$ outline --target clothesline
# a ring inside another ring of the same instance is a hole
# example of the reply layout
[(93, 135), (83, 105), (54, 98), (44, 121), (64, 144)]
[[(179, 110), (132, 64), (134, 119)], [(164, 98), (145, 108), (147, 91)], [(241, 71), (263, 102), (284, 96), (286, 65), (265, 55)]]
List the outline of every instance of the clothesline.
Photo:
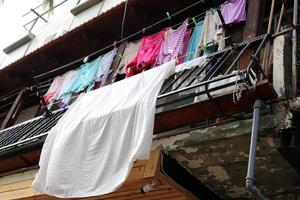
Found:
[[(187, 20), (189, 20), (188, 23), (189, 23), (188, 26), (193, 25), (193, 27), (189, 28), (192, 32), (194, 30), (195, 26), (194, 19), (198, 22), (204, 19), (206, 11), (203, 12), (192, 17)], [(138, 50), (136, 51), (131, 51), (126, 54), (123, 54), (121, 59), (122, 59), (130, 54), (135, 53), (138, 51)], [(173, 28), (172, 29), (183, 23), (185, 21), (181, 21), (181, 22), (175, 24), (169, 27), (169, 28)], [(48, 79), (40, 83), (43, 85), (44, 83), (52, 81), (55, 77)], [(120, 57), (118, 54), (119, 57), (114, 58), (113, 62), (121, 58)], [(94, 55), (96, 54), (91, 55), (91, 54), (89, 55), (84, 57), (84, 58), (89, 57)], [(116, 44), (115, 44), (111, 45), (108, 46), (111, 47), (116, 46)], [(81, 61), (83, 60), (81, 57)], [(49, 86), (51, 84), (50, 82)], [(118, 43), (117, 41), (116, 43)], [(106, 48), (105, 46), (104, 48)], [(100, 49), (99, 51), (101, 51)], [(186, 54), (185, 56), (187, 56)], [(39, 74), (38, 76), (40, 76)]]
[[(77, 93), (87, 89), (97, 89), (98, 87), (106, 85), (106, 80), (108, 76), (112, 62), (117, 59), (119, 60), (119, 66), (112, 78), (113, 83), (117, 75), (124, 73), (124, 64), (126, 67), (126, 77), (130, 77), (147, 69), (163, 64), (171, 59), (177, 58), (179, 64), (194, 58), (199, 54), (199, 48), (202, 44), (205, 46), (215, 39), (219, 47), (219, 50), (224, 48), (225, 44), (220, 42), (219, 38), (225, 37), (224, 33), (218, 31), (218, 25), (220, 18), (220, 14), (208, 11), (205, 16), (205, 20), (200, 24), (196, 21), (195, 17), (185, 20), (177, 29), (173, 29), (170, 27), (152, 35), (143, 37), (139, 45), (139, 49), (135, 57), (130, 61), (120, 64), (124, 56), (125, 46), (118, 58), (113, 59), (117, 53), (116, 47), (112, 51), (100, 56), (95, 60), (90, 63), (84, 64), (86, 67), (79, 69), (76, 81), (63, 78), (64, 77), (68, 77), (67, 73), (62, 76), (56, 77), (44, 97), (46, 103), (55, 100), (63, 99), (64, 106), (68, 104), (72, 93)], [(68, 86), (71, 81), (74, 89), (69, 89), (59, 86), (67, 82)], [(191, 36), (191, 29), (186, 28), (192, 24), (199, 29), (195, 30)], [(102, 63), (102, 60), (107, 60), (106, 55), (111, 53), (113, 51), (116, 53), (109, 57), (109, 62)], [(216, 46), (213, 41), (213, 48), (204, 51), (204, 55), (212, 51), (215, 51)], [(104, 76), (98, 78), (100, 82), (97, 82), (97, 78), (94, 77), (97, 70), (99, 72)], [(199, 21), (201, 14), (196, 15)], [(61, 94), (60, 90), (67, 90)], [(93, 64), (97, 60), (98, 65)], [(152, 48), (147, 47), (150, 43)], [(188, 20), (192, 19), (192, 23)], [(193, 53), (192, 57), (189, 53)], [(216, 35), (221, 33), (221, 36)], [(77, 73), (75, 70), (73, 74)], [(186, 59), (180, 59), (184, 57)], [(130, 47), (129, 45), (126, 49)]]
[[(194, 18), (197, 22), (198, 22), (204, 19), (206, 11), (204, 12), (203, 12), (188, 19), (189, 20), (188, 22), (188, 26), (193, 25), (189, 30), (193, 31), (195, 28)], [(115, 58), (114, 57), (113, 62), (121, 58), (122, 59), (127, 56), (133, 53), (137, 53), (139, 51), (137, 50), (134, 51), (126, 52), (126, 54), (122, 54), (122, 56), (118, 55), (119, 56)], [(171, 28), (172, 29), (183, 23), (185, 21), (182, 21), (178, 23), (167, 28)], [(46, 82), (48, 82), (54, 79), (55, 78), (51, 78), (47, 80), (40, 83), (42, 84)], [(225, 40), (229, 38), (231, 36), (227, 37), (221, 38), (221, 40)], [(181, 56), (182, 57), (178, 57), (178, 58), (182, 58), (189, 55), (190, 53), (189, 54)], [(209, 29), (207, 30), (212, 30), (210, 29)], [(85, 57), (90, 57), (88, 56), (87, 56)]]
[[(49, 73), (53, 73), (59, 70), (63, 69), (67, 67), (75, 64), (82, 61), (84, 58), (94, 56), (102, 52), (114, 47), (119, 44), (128, 40), (129, 39), (134, 37), (142, 33), (143, 34), (148, 30), (164, 22), (169, 20), (169, 16), (172, 20), (172, 18), (189, 9), (201, 3), (206, 1), (198, 1), (193, 4), (184, 8), (181, 10), (172, 14), (171, 14), (163, 19), (136, 32), (124, 38), (117, 41), (113, 42), (113, 44), (109, 45), (94, 52), (78, 59), (72, 62), (55, 69), (45, 73), (35, 76), (34, 78), (38, 79)], [(198, 15), (203, 15), (207, 12), (205, 11), (201, 13)], [(175, 26), (179, 24), (181, 24), (180, 23), (173, 25)]]

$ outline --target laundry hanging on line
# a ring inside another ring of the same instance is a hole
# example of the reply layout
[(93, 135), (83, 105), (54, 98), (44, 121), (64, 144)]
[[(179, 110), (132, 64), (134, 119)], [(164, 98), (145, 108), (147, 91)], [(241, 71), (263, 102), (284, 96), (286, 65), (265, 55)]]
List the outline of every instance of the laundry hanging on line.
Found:
[(52, 101), (55, 100), (58, 95), (58, 91), (59, 91), (63, 81), (64, 81), (64, 77), (60, 76), (56, 76), (58, 77), (55, 77), (49, 88), (43, 98), (44, 98), (46, 104), (47, 104)]
[(62, 198), (68, 198), (98, 196), (113, 192), (123, 184), (130, 172), (134, 161), (138, 159), (149, 159), (151, 149), (153, 133), (156, 102), (158, 94), (165, 79), (175, 72), (175, 61), (173, 60), (160, 66), (124, 80), (118, 82), (81, 95), (70, 107), (54, 127), (50, 130), (43, 147), (39, 163), (40, 168), (33, 182), (33, 189), (41, 193)]
[(164, 37), (166, 30), (164, 29), (159, 32), (155, 34), (148, 36), (146, 36), (142, 38), (140, 46), (136, 56), (131, 62), (127, 64), (126, 69), (126, 77), (130, 77), (143, 71), (144, 70), (151, 68), (156, 65), (156, 60), (158, 55), (160, 51), (161, 45), (162, 45), (164, 41)]
[[(225, 22), (225, 24), (230, 24), (242, 22), (246, 20), (246, 0), (232, 0), (224, 2), (221, 6), (221, 9), (220, 9)], [(222, 25), (221, 21), (220, 23), (219, 21), (219, 25)]]
[(100, 87), (105, 86), (107, 79), (111, 66), (112, 63), (117, 51), (117, 48), (114, 48), (114, 49), (107, 53), (102, 56), (100, 62), (96, 75), (96, 76), (94, 79), (95, 82), (94, 89), (96, 89)]
[(137, 41), (130, 42), (126, 44), (126, 47), (123, 54), (119, 56), (122, 58), (118, 68), (113, 76), (113, 80), (114, 80), (119, 76), (125, 75), (126, 77), (126, 65), (133, 60), (136, 56), (140, 46), (141, 40), (135, 40)]
[(198, 22), (195, 27), (193, 31), (192, 35), (190, 39), (189, 44), (187, 51), (187, 56), (185, 58), (184, 62), (186, 62), (194, 59), (198, 56), (198, 52), (201, 44), (200, 43), (202, 35), (203, 21), (203, 20), (199, 22)]
[(79, 70), (71, 70), (64, 74), (63, 77), (64, 81), (62, 83), (61, 87), (58, 92), (58, 94), (56, 100), (61, 100), (59, 107), (64, 108), (68, 105), (71, 97), (71, 93), (65, 93), (65, 91), (73, 85), (78, 75)]
[(183, 49), (183, 45), (184, 39), (187, 29), (188, 24), (188, 20), (186, 20), (176, 29), (168, 28), (165, 33), (165, 39), (161, 47), (158, 55), (157, 58), (156, 64), (159, 65), (164, 64), (164, 63), (176, 58), (177, 58), (180, 53), (180, 49), (181, 51)]

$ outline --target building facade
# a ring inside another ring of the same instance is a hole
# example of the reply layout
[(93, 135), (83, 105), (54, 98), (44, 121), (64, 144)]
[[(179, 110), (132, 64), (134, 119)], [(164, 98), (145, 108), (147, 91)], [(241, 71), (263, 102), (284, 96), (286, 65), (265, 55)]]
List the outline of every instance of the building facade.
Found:
[[(176, 56), (178, 67), (173, 75), (165, 81), (157, 100), (154, 128), (152, 151), (150, 160), (140, 160), (136, 161), (127, 180), (121, 188), (110, 194), (94, 197), (90, 199), (249, 199), (253, 198), (264, 199), (300, 199), (300, 185), (299, 94), (300, 53), (299, 48), (299, 6), (297, 0), (293, 1), (235, 1), (243, 3), (238, 8), (245, 11), (245, 16), (237, 16), (237, 12), (224, 9), (232, 2), (220, 1), (193, 1), (93, 0), (78, 1), (68, 0), (55, 3), (53, 15), (38, 6), (25, 15), (25, 34), (4, 48), (0, 58), (0, 120), (2, 127), (0, 134), (0, 199), (58, 199), (34, 191), (31, 187), (32, 181), (37, 170), (42, 147), (47, 135), (67, 110), (69, 105), (61, 106), (63, 99), (54, 99), (49, 102), (44, 98), (56, 77), (61, 76), (80, 67), (86, 59), (93, 60), (116, 48), (117, 50), (107, 72), (106, 86), (122, 80), (129, 75), (126, 67), (137, 54), (141, 44), (141, 39), (170, 27), (175, 30), (187, 21), (185, 36), (192, 38), (186, 44), (190, 44), (192, 39), (200, 39), (194, 33), (203, 22), (202, 41), (209, 37), (208, 13), (217, 16), (219, 20), (212, 41), (196, 46), (195, 52), (187, 50), (184, 54)], [(75, 101), (80, 93), (89, 92), (89, 87), (71, 94), (69, 104)], [(233, 18), (238, 21), (225, 21)]]

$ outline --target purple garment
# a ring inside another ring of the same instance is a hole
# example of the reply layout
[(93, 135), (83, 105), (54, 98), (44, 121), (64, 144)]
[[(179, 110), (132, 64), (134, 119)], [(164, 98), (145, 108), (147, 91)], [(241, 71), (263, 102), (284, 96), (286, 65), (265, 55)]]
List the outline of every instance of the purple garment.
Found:
[[(226, 25), (227, 24), (238, 23), (246, 20), (246, 1), (244, 0), (228, 0), (230, 1), (226, 1), (225, 3), (221, 5), (221, 12), (223, 16)], [(221, 26), (221, 21), (220, 24)]]
[(166, 31), (166, 38), (164, 42), (161, 47), (160, 51), (157, 58), (157, 65), (161, 65), (177, 57), (182, 49), (183, 49), (185, 33), (186, 33), (188, 24), (188, 20), (185, 20), (181, 26), (180, 26), (175, 30), (174, 30), (170, 28)]
[(187, 49), (189, 44), (191, 32), (191, 29), (187, 29), (187, 30), (184, 37), (183, 44), (178, 56), (179, 57), (178, 61), (178, 65), (179, 64), (183, 63), (187, 53)]

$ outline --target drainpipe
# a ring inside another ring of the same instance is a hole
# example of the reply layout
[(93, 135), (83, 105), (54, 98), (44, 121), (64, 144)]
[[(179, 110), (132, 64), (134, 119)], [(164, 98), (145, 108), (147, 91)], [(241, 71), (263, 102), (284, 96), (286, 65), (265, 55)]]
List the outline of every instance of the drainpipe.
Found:
[(266, 199), (260, 191), (254, 184), (255, 181), (254, 176), (255, 167), (256, 153), (257, 141), (259, 128), (260, 126), (260, 111), (264, 103), (260, 100), (256, 100), (254, 105), (253, 108), (254, 109), (253, 116), (252, 129), (250, 146), (249, 155), (248, 167), (247, 171), (246, 184), (246, 188), (253, 197), (260, 200), (264, 200)]
[[(296, 97), (297, 87), (297, 51), (297, 30), (294, 26), (294, 28), (292, 36), (292, 76), (293, 74), (292, 81), (292, 93), (294, 97)], [(297, 25), (298, 9), (298, 1), (300, 0), (294, 0), (293, 20), (293, 25), (295, 26)]]

